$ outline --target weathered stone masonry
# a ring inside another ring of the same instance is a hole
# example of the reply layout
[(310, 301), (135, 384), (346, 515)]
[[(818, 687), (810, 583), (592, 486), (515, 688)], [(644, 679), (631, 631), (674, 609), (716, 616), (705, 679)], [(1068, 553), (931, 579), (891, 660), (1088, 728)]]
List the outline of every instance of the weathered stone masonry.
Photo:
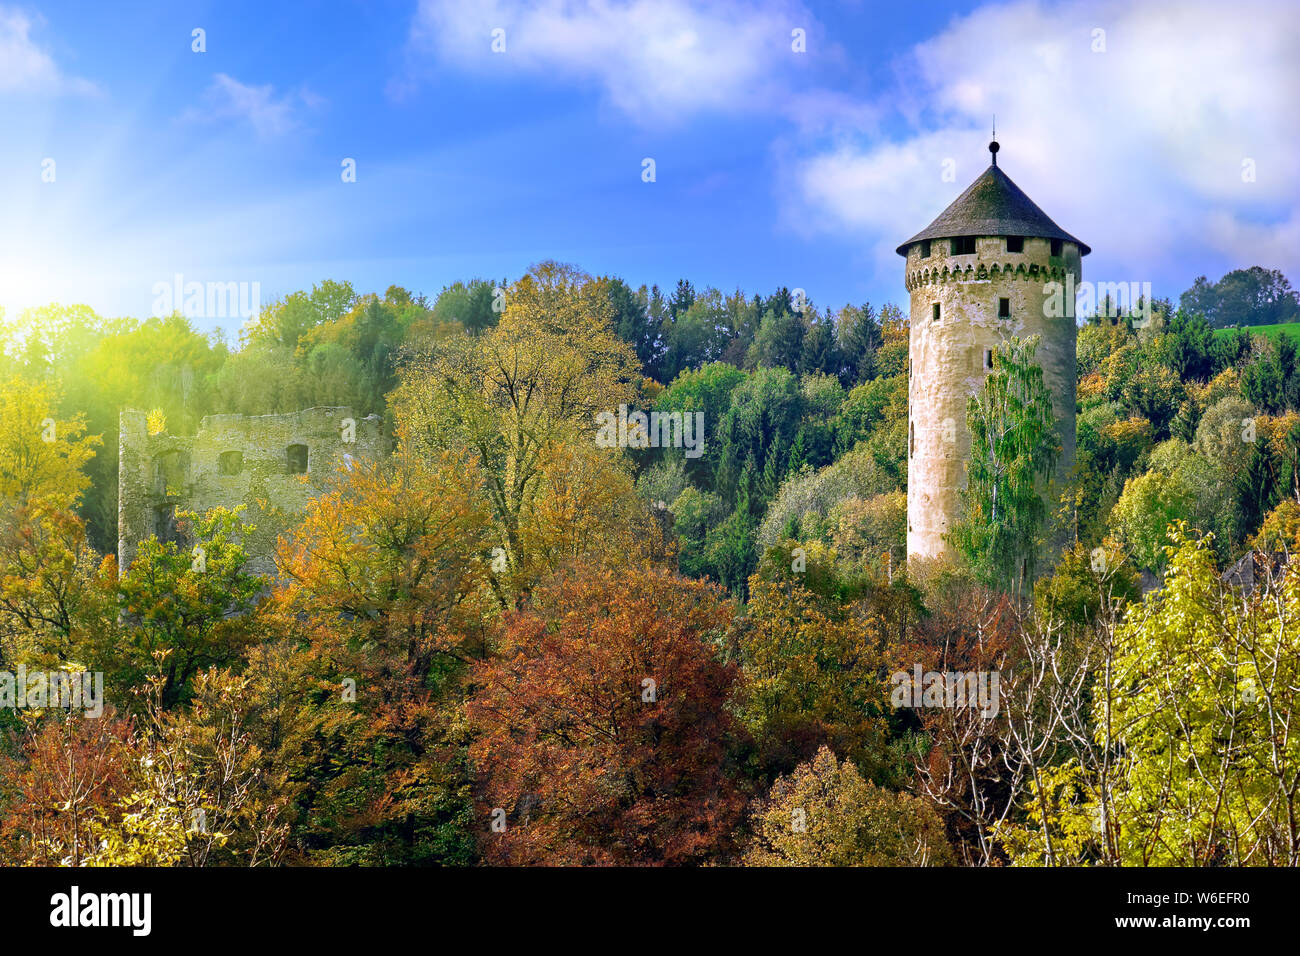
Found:
[(148, 433), (144, 411), (122, 410), (119, 423), (119, 467), (118, 562), (123, 570), (133, 560), (139, 543), (156, 534), (161, 540), (177, 540), (175, 513), (245, 506), (242, 519), (257, 528), (245, 545), (250, 553), (249, 572), (269, 575), (274, 569), (274, 549), (278, 536), (300, 516), (309, 500), (320, 493), (340, 468), (361, 459), (378, 459), (387, 454), (387, 444), (378, 415), (357, 420), (349, 407), (318, 407), (292, 413), (257, 416), (230, 414), (205, 416), (193, 437)]
[(927, 228), (897, 249), (906, 259), (906, 285), (910, 295), (907, 547), (909, 558), (939, 558), (947, 551), (945, 537), (958, 517), (970, 451), (966, 406), (990, 369), (992, 350), (1009, 337), (1040, 336), (1036, 358), (1051, 394), (1062, 445), (1056, 474), (1063, 479), (1073, 466), (1075, 452), (1076, 368), (1076, 325), (1072, 315), (1048, 315), (1049, 283), (1081, 280), (1081, 260), (1091, 249), (1056, 225), (996, 165), (997, 143), (992, 143), (993, 164)]

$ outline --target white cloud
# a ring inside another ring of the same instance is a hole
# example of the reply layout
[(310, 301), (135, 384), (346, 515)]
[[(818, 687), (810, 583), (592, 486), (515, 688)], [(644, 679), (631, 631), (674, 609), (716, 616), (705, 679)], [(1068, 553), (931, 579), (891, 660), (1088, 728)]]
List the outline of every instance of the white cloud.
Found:
[(299, 106), (304, 105), (311, 109), (319, 108), (324, 102), (320, 97), (305, 89), (277, 97), (273, 85), (256, 86), (245, 84), (224, 73), (214, 75), (213, 82), (205, 92), (206, 109), (190, 108), (183, 114), (182, 119), (195, 120), (225, 119), (248, 122), (261, 138), (272, 138), (295, 128), (299, 122)]
[[(1294, 270), (1300, 229), (1300, 111), (1295, 106), (1300, 87), (1300, 11), (1289, 1), (1240, 0), (1229, 10), (1209, 0), (1161, 0), (1135, 5), (1126, 0), (1054, 4), (1028, 1), (982, 7), (909, 52), (898, 65), (899, 84), (873, 104), (893, 109), (903, 131), (888, 140), (827, 142), (785, 160), (791, 219), (801, 229), (860, 233), (874, 238), (877, 267), (897, 271), (896, 245), (921, 229), (988, 164), (985, 147), (991, 117), (997, 113), (1001, 166), (1056, 222), (1095, 248), (1089, 263), (1143, 277), (1214, 256)], [(956, 182), (944, 182), (940, 175), (946, 158), (956, 160)], [(1256, 182), (1241, 179), (1244, 159), (1255, 161)], [(1092, 52), (1097, 28), (1105, 31), (1105, 52)]]
[(21, 91), (56, 95), (67, 94), (92, 95), (99, 92), (95, 84), (83, 79), (68, 76), (60, 70), (49, 53), (38, 45), (31, 37), (33, 22), (24, 12), (8, 7), (0, 7), (0, 93)]
[[(611, 104), (641, 121), (658, 122), (695, 111), (743, 109), (769, 105), (780, 89), (777, 79), (793, 59), (792, 30), (799, 28), (813, 34), (813, 18), (794, 0), (709, 1), (699, 0), (543, 0), (539, 4), (513, 0), (486, 0), (470, 5), (449, 0), (421, 0), (411, 31), (412, 50), (417, 54), (437, 53), (442, 59), (475, 70), (516, 70), (545, 78), (559, 77), (591, 83), (601, 89)], [(505, 52), (492, 53), (493, 29), (504, 29)], [(398, 95), (409, 85), (402, 81), (391, 88)]]

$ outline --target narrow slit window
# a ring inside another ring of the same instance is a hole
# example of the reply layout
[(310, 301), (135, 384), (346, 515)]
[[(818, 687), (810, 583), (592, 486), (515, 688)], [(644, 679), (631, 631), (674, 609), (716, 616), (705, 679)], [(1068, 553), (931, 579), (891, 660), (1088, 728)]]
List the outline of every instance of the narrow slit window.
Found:
[(301, 444), (289, 445), (287, 451), (287, 459), (289, 474), (306, 474), (308, 470), (308, 446)]
[(998, 313), (999, 318), (1005, 319), (1010, 317), (1010, 302), (1009, 298), (1002, 297), (1004, 298), (999, 298)]
[(993, 349), (984, 349), (984, 370), (990, 370), (993, 368)]
[(1018, 236), (1008, 236), (1006, 239), (1006, 250), (1010, 253), (1023, 253), (1024, 249), (1024, 237)]
[(932, 321), (936, 323), (940, 321), (941, 314), (939, 302), (932, 305)]
[(909, 423), (909, 457), (914, 456), (915, 450), (915, 428), (914, 423)]

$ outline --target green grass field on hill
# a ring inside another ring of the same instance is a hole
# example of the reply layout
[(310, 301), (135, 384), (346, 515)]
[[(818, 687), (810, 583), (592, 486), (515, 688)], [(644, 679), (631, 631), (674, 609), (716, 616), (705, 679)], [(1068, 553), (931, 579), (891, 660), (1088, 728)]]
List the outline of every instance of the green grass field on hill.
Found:
[[(1278, 324), (1243, 327), (1252, 335), (1263, 335), (1271, 340), (1275, 340), (1283, 334), (1296, 338), (1300, 338), (1300, 322), (1291, 322)], [(1223, 336), (1233, 331), (1233, 328), (1215, 329), (1216, 336)]]

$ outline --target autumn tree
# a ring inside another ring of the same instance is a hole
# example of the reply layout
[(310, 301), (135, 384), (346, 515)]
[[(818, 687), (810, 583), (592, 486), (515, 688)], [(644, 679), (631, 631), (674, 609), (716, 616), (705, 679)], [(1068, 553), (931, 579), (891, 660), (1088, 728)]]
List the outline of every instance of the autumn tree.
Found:
[(470, 450), (477, 455), (484, 477), (484, 494), (492, 512), (495, 535), (511, 574), (519, 573), (528, 563), (522, 536), (541, 494), (542, 472), (548, 446), (557, 443), (594, 443), (597, 412), (613, 412), (635, 399), (640, 368), (633, 348), (613, 335), (609, 300), (600, 284), (573, 268), (546, 261), (505, 290), (505, 310), (495, 328), (446, 340), (406, 366), (392, 401), (402, 446), (412, 455), (431, 455), (443, 449)]
[(822, 746), (810, 762), (799, 765), (792, 773), (776, 780), (767, 798), (755, 804), (750, 816), (751, 837), (744, 856), (746, 866), (948, 866), (956, 862), (945, 835), (942, 819), (924, 799), (878, 787), (862, 776), (850, 760), (839, 762), (830, 748)]
[(1249, 542), (1251, 549), (1269, 552), (1281, 552), (1290, 555), (1300, 553), (1300, 505), (1295, 500), (1288, 498), (1281, 501), (1265, 518), (1258, 532)]
[[(617, 564), (664, 560), (668, 551), (661, 526), (636, 492), (627, 458), (584, 443), (572, 444), (557, 442), (544, 448), (538, 467), (538, 496), (533, 506), (526, 512), (519, 528), (524, 560), (519, 578), (501, 592), (525, 593), (530, 581), (578, 560)], [(494, 577), (493, 582), (500, 587), (500, 577)]]
[(0, 807), (0, 841), (6, 861), (30, 865), (82, 866), (98, 849), (97, 833), (106, 823), (121, 821), (121, 805), (130, 795), (140, 753), (132, 722), (109, 709), (97, 718), (86, 717), (76, 711), (51, 713), (46, 718), (33, 720), (21, 731), (16, 752), (0, 759)]
[(94, 447), (100, 443), (99, 436), (87, 436), (84, 417), (61, 418), (57, 411), (58, 399), (51, 385), (14, 378), (0, 384), (0, 500), (15, 504), (36, 497), (48, 497), (66, 508), (77, 502), (90, 482), (82, 470), (94, 455)]
[(745, 693), (737, 711), (759, 743), (759, 763), (782, 772), (811, 757), (820, 745), (828, 745), (838, 754), (849, 756), (874, 776), (885, 774), (889, 756), (886, 748), (888, 703), (881, 675), (884, 662), (881, 622), (870, 604), (842, 591), (834, 569), (833, 556), (820, 546), (798, 547), (785, 541), (769, 551), (759, 572), (749, 579), (750, 596), (745, 616), (737, 621), (733, 639), (745, 679)]
[[(1300, 858), (1300, 778), (1295, 729), (1300, 660), (1296, 623), (1300, 608), (1300, 578), (1291, 570), (1274, 579), (1262, 574), (1245, 599), (1221, 580), (1209, 542), (1176, 528), (1164, 589), (1149, 597), (1139, 612), (1129, 614), (1117, 629), (1115, 663), (1105, 676), (1109, 693), (1095, 695), (1095, 726), (1112, 728), (1117, 740), (1113, 793), (1108, 795), (1118, 860), (1129, 865), (1296, 865)], [(1080, 802), (1071, 812), (1097, 814), (1096, 800)]]
[(297, 291), (263, 306), (257, 315), (248, 321), (241, 333), (246, 342), (261, 345), (277, 345), (292, 349), (296, 347), (303, 336), (322, 324), (336, 320), (349, 311), (357, 301), (357, 295), (350, 283), (325, 280), (313, 286), (311, 292)]
[(486, 587), (491, 560), (488, 512), (481, 494), (481, 479), (473, 458), (444, 451), (430, 460), (400, 453), (384, 461), (361, 461), (308, 504), (302, 523), (280, 541), (276, 563), (285, 580), (276, 597), (280, 604), (318, 617), (346, 620), (359, 639), (379, 645), (423, 675), (442, 658), (474, 657), (477, 651), (461, 651), (459, 644), (479, 631), (484, 608), (479, 602)]
[(726, 706), (737, 682), (734, 670), (717, 662), (714, 643), (728, 624), (730, 609), (712, 585), (684, 580), (662, 570), (579, 568), (535, 591), (529, 606), (508, 618), (497, 657), (477, 668), (478, 689), (467, 709), (476, 734), (470, 757), (481, 779), (480, 823), (486, 859), (497, 863), (650, 864), (700, 863), (726, 853), (744, 802), (728, 772), (728, 751), (738, 731)]
[[(1109, 681), (1117, 657), (1116, 628), (1139, 596), (1136, 572), (1118, 542), (1109, 539), (1089, 553), (1078, 547), (1062, 556), (1053, 574), (1036, 583), (1033, 617), (1021, 621), (1014, 637), (1015, 665), (1004, 684), (1001, 763), (1016, 811), (996, 823), (996, 845), (1015, 863), (1065, 867), (1098, 862), (1115, 863), (1120, 824), (1113, 811), (1114, 778), (1122, 748), (1119, 725), (1109, 721), (1097, 722), (1096, 713), (1107, 711), (1109, 698), (1126, 692)], [(1061, 810), (1091, 803), (1097, 813), (1073, 815)]]
[(1015, 862), (1025, 865), (1098, 863), (1133, 866), (1294, 865), (1300, 854), (1297, 825), (1297, 780), (1294, 727), (1296, 671), (1300, 656), (1293, 633), (1300, 600), (1295, 573), (1261, 568), (1247, 594), (1222, 581), (1209, 540), (1176, 525), (1163, 587), (1122, 616), (1102, 614), (1094, 641), (1076, 650), (1093, 680), (1077, 684), (1072, 676), (1086, 671), (1064, 659), (1032, 670), (1067, 679), (1069, 694), (1055, 694), (1056, 752), (1028, 782), (1024, 819), (1004, 827), (1000, 838)]
[[(1014, 689), (1014, 676), (1019, 673), (1020, 647), (1017, 636), (1020, 624), (1015, 606), (1005, 593), (973, 580), (970, 568), (939, 571), (937, 580), (925, 581), (926, 614), (890, 650), (891, 673), (913, 674), (918, 666), (923, 673), (986, 675), (988, 697), (981, 706), (925, 706), (923, 698), (897, 713), (897, 720), (908, 719), (918, 745), (913, 748), (916, 789), (941, 811), (952, 834), (955, 850), (966, 865), (988, 865), (998, 859), (997, 826), (1017, 811), (1023, 768), (1008, 764), (1007, 697)], [(906, 733), (908, 723), (897, 728)]]
[(1165, 566), (1169, 525), (1183, 520), (1204, 532), (1223, 531), (1225, 541), (1231, 538), (1230, 512), (1222, 507), (1222, 499), (1227, 496), (1222, 470), (1212, 461), (1194, 452), (1179, 440), (1173, 439), (1158, 446), (1150, 455), (1148, 471), (1128, 480), (1108, 519), (1115, 537), (1128, 549), (1139, 569), (1160, 570)]
[(141, 543), (134, 561), (114, 584), (120, 621), (105, 621), (95, 651), (99, 664), (125, 686), (143, 686), (151, 673), (163, 675), (162, 701), (168, 708), (187, 696), (190, 679), (203, 668), (232, 664), (256, 637), (247, 614), (254, 606), (264, 586), (262, 579), (243, 570), (248, 557), (243, 542), (249, 530), (234, 511), (215, 509), (203, 515), (185, 513), (179, 516), (189, 524), (192, 550), (152, 538)]
[(100, 621), (112, 613), (113, 595), (103, 587), (104, 579), (99, 570), (100, 559), (87, 544), (85, 523), (75, 513), (49, 497), (39, 497), (12, 508), (0, 508), (0, 666), (22, 660), (61, 664), (82, 659)]
[(295, 822), (296, 839), (287, 851), (292, 859), (335, 864), (465, 864), (475, 859), (462, 711), (469, 665), (483, 657), (494, 606), (489, 593), (493, 558), (490, 515), (473, 455), (445, 451), (426, 458), (399, 453), (382, 462), (359, 462), (310, 504), (300, 526), (282, 537), (277, 558), (283, 578), (268, 613), (269, 641), (249, 654), (250, 693), (258, 705), (249, 725), (254, 741), (266, 751), (273, 776), (282, 779), (288, 814)]
[(246, 727), (250, 708), (247, 679), (212, 667), (197, 676), (189, 708), (172, 712), (162, 706), (166, 682), (160, 671), (149, 679), (129, 791), (119, 796), (114, 812), (101, 813), (92, 826), (96, 844), (85, 861), (91, 866), (206, 866), (220, 863), (253, 866), (278, 862), (289, 838), (282, 797), (266, 784), (263, 756)]

